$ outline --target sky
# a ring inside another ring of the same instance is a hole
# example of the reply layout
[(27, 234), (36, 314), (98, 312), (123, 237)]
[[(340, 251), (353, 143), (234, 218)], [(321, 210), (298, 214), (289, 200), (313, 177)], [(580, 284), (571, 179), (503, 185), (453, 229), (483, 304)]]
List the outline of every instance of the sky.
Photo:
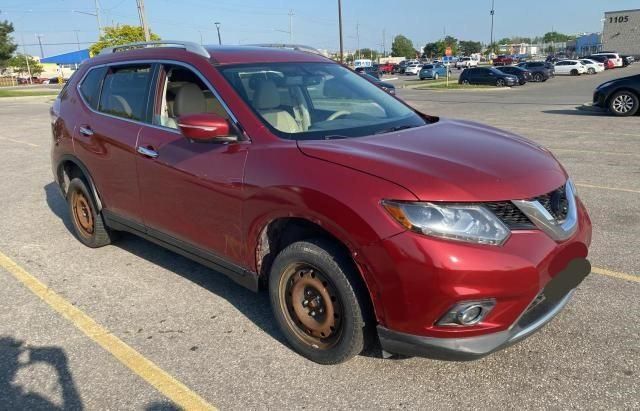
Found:
[[(312, 1), (272, 0), (145, 0), (145, 6), (151, 30), (167, 40), (187, 40), (209, 44), (218, 43), (214, 22), (221, 22), (222, 44), (239, 44), (289, 42), (289, 12), (292, 11), (292, 42), (332, 51), (338, 50), (337, 0)], [(403, 34), (413, 41), (416, 48), (422, 47), (426, 42), (438, 40), (446, 34), (465, 40), (489, 42), (491, 0), (457, 0), (453, 1), (411, 0), (343, 0), (343, 33), (345, 50), (354, 50), (358, 45), (382, 50), (384, 42), (388, 51), (394, 35)], [(0, 19), (13, 22), (15, 29), (13, 36), (17, 44), (25, 44), (26, 53), (41, 56), (37, 34), (43, 42), (44, 57), (76, 50), (78, 41), (84, 49), (98, 38), (98, 31), (96, 17), (81, 12), (95, 14), (94, 0), (0, 0)], [(570, 34), (601, 31), (604, 11), (640, 9), (640, 0), (495, 0), (494, 38), (517, 36), (533, 37), (552, 30)], [(139, 24), (136, 0), (99, 0), (102, 25)]]

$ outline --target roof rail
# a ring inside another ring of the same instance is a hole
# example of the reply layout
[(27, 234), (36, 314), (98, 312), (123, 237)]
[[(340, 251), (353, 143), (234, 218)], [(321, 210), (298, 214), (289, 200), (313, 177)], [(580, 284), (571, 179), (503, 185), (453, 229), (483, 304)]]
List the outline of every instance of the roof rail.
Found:
[(309, 46), (296, 44), (276, 43), (267, 43), (263, 44), (248, 44), (248, 46), (262, 47), (279, 48), (283, 48), (295, 50), (315, 54), (322, 55), (324, 54), (317, 49)]
[(107, 54), (136, 49), (159, 47), (180, 48), (207, 58), (211, 57), (208, 51), (201, 45), (193, 42), (183, 41), (162, 40), (160, 41), (138, 42), (125, 44), (112, 47), (108, 47), (101, 50), (100, 55)]

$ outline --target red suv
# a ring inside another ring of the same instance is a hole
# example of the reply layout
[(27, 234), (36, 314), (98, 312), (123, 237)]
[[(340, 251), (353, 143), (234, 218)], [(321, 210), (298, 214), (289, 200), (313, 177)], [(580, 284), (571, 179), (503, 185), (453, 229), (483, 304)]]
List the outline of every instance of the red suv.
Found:
[(591, 238), (591, 222), (565, 170), (547, 149), (516, 135), (477, 123), (435, 117), (420, 113), (343, 66), (317, 54), (297, 49), (250, 46), (204, 48), (192, 43), (146, 43), (110, 49), (84, 63), (66, 85), (52, 107), (52, 164), (54, 176), (68, 205), (75, 236), (89, 248), (111, 244), (118, 231), (129, 231), (206, 265), (253, 290), (267, 288), (276, 322), (294, 350), (324, 365), (348, 360), (379, 340), (384, 352), (460, 360), (479, 358), (532, 334), (561, 310), (590, 269), (586, 258)]

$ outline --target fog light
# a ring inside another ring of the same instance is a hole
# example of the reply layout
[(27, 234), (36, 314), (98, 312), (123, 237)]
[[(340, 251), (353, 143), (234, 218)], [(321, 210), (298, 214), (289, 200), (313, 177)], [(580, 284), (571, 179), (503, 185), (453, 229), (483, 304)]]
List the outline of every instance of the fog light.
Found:
[(448, 310), (436, 324), (440, 326), (471, 326), (477, 324), (483, 320), (494, 307), (496, 303), (494, 299), (486, 299), (488, 300), (472, 301), (467, 301), (458, 303)]
[(459, 312), (457, 315), (457, 320), (459, 324), (465, 325), (469, 325), (474, 324), (478, 322), (482, 315), (483, 308), (479, 305), (472, 305)]

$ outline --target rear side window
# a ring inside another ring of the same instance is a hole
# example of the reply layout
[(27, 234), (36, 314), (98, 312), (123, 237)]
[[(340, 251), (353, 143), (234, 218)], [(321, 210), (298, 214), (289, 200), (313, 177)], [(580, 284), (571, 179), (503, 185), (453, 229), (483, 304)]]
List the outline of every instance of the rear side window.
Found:
[(132, 120), (143, 121), (147, 120), (147, 111), (152, 73), (152, 65), (141, 65), (110, 67), (104, 77), (102, 91), (100, 95), (99, 111), (108, 114)]
[(101, 84), (106, 68), (102, 66), (101, 68), (91, 69), (88, 73), (84, 78), (80, 87), (80, 92), (82, 96), (88, 105), (93, 109), (97, 108)]

